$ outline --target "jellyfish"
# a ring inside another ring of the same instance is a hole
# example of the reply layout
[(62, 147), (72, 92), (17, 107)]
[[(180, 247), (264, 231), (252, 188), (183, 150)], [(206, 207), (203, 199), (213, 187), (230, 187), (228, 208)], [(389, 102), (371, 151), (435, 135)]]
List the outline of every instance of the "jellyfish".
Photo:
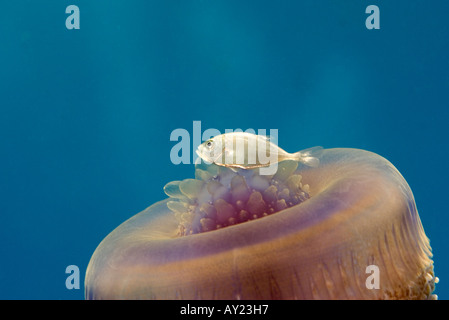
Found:
[(272, 175), (261, 175), (258, 169), (236, 171), (214, 165), (196, 164), (194, 178), (170, 182), (163, 188), (168, 198), (156, 203), (124, 222), (114, 230), (99, 244), (88, 265), (85, 281), (85, 299), (373, 299), (437, 299), (433, 292), (438, 279), (434, 274), (431, 247), (420, 220), (410, 187), (396, 168), (386, 159), (374, 153), (363, 150), (336, 148), (320, 150), (318, 167), (310, 167), (291, 160), (280, 162), (276, 173)]

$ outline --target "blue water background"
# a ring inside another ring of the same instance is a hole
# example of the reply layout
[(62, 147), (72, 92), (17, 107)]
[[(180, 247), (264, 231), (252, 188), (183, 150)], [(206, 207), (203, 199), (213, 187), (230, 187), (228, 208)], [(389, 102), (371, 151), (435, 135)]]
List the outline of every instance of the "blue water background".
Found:
[[(31, 1), (2, 1), (0, 18), (0, 299), (82, 299), (84, 274), (91, 255), (104, 237), (126, 219), (165, 197), (162, 188), (166, 182), (193, 177), (193, 165), (172, 165), (169, 155), (174, 143), (168, 138), (174, 129), (183, 128), (192, 133), (193, 121), (201, 121), (202, 129), (279, 129), (279, 146), (291, 152), (312, 146), (361, 148), (375, 152), (389, 159), (401, 172), (412, 188), (423, 225), (433, 248), (436, 274), (441, 280), (436, 292), (442, 300), (449, 298), (449, 264), (447, 235), (449, 220), (447, 212), (449, 91), (449, 25), (447, 21), (449, 2), (441, 0), (351, 1), (316, 0), (280, 1), (219, 0), (213, 1)], [(65, 267), (73, 264), (79, 266), (82, 278), (81, 289), (69, 290), (65, 288)], [(381, 12), (381, 30), (367, 30), (365, 8), (370, 4), (378, 5)], [(81, 13), (81, 30), (67, 30), (65, 8), (72, 4), (78, 5)]]

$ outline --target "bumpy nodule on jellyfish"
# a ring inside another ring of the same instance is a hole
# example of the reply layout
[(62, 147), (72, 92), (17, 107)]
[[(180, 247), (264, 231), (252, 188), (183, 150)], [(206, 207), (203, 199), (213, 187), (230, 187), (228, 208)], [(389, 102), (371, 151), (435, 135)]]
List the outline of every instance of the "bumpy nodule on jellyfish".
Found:
[(180, 224), (179, 235), (185, 235), (214, 230), (267, 216), (298, 204), (309, 198), (309, 186), (302, 183), (302, 176), (294, 173), (298, 167), (299, 163), (313, 167), (317, 167), (320, 161), (311, 154), (320, 151), (322, 147), (316, 147), (291, 154), (270, 142), (266, 137), (242, 132), (219, 135), (201, 144), (196, 153), (210, 165), (197, 164), (195, 172), (196, 179), (188, 179), (181, 181), (174, 181), (168, 184), (164, 188), (165, 193), (173, 199), (166, 204), (175, 214)]

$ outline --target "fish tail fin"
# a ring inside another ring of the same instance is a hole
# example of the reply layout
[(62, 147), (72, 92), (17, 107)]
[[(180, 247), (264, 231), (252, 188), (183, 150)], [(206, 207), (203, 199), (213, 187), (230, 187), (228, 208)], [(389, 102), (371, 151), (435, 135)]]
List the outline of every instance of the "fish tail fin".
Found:
[(323, 149), (322, 147), (312, 147), (314, 148), (309, 148), (295, 153), (293, 154), (292, 155), (295, 160), (304, 164), (311, 167), (318, 167), (320, 162), (320, 160), (316, 157), (317, 153)]

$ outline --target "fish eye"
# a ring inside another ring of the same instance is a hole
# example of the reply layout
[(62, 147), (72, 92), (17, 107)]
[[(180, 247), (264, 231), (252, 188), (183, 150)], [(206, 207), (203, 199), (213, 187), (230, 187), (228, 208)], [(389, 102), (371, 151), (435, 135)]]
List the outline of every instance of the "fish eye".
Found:
[(211, 148), (213, 144), (212, 140), (208, 140), (206, 143), (206, 147), (209, 148)]

